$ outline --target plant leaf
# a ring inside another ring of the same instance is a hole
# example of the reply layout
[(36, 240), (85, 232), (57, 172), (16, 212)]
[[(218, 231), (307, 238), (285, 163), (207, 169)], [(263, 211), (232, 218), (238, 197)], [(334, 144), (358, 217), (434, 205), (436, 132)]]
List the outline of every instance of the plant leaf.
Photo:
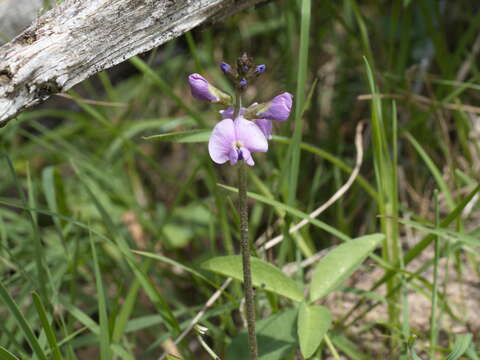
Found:
[[(256, 323), (256, 332), (258, 344), (258, 360), (273, 360), (288, 359), (290, 355), (297, 346), (296, 331), (297, 309), (291, 309), (284, 312), (274, 314), (264, 319), (260, 320)], [(242, 331), (239, 335), (235, 337), (227, 349), (225, 358), (229, 360), (242, 360), (249, 359), (249, 354), (248, 339), (246, 331)]]
[(300, 307), (297, 323), (298, 334), (301, 352), (305, 359), (310, 358), (316, 351), (322, 341), (324, 336), (331, 325), (332, 318), (331, 313), (326, 307), (307, 305), (306, 303), (302, 303)]
[(62, 360), (63, 358), (60, 352), (57, 339), (56, 338), (55, 333), (53, 329), (48, 320), (47, 314), (45, 308), (39, 295), (35, 292), (33, 292), (32, 297), (34, 305), (39, 316), (40, 321), (45, 332), (46, 337), (50, 347), (53, 359), (58, 360)]
[(357, 269), (369, 254), (378, 244), (384, 238), (384, 234), (371, 234), (347, 242), (340, 245), (331, 251), (320, 261), (316, 267), (311, 283), (310, 301), (315, 301), (325, 296), (334, 290)]
[[(287, 276), (277, 268), (271, 264), (257, 258), (251, 256), (251, 261), (252, 279), (253, 285), (260, 288), (286, 297), (296, 301), (301, 301), (304, 299), (302, 291), (298, 284)], [(208, 260), (200, 265), (204, 269), (209, 270), (238, 280), (243, 281), (242, 261), (240, 255), (226, 256), (216, 257)]]
[(19, 359), (7, 350), (1, 346), (0, 347), (0, 360), (19, 360)]
[(154, 140), (168, 142), (190, 143), (207, 142), (210, 137), (211, 131), (202, 129), (198, 129), (194, 130), (191, 130), (175, 132), (168, 133), (149, 136), (143, 139), (150, 140)]
[(48, 360), (43, 350), (25, 317), (21, 312), (18, 306), (2, 283), (0, 281), (0, 299), (5, 305), (13, 316), (34, 353), (40, 360)]
[(445, 360), (456, 360), (458, 359), (466, 352), (470, 345), (472, 340), (472, 335), (471, 333), (468, 333), (464, 334), (460, 334), (456, 336), (456, 338), (453, 349), (452, 349), (451, 353), (449, 353)]

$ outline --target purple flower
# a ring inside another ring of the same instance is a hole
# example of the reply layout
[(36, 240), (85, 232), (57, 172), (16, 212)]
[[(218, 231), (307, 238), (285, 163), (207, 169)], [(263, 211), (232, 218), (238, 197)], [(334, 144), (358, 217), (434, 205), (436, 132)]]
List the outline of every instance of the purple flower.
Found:
[(264, 118), (269, 120), (282, 121), (286, 121), (288, 118), (291, 110), (293, 97), (290, 93), (286, 92), (275, 97), (269, 102), (264, 105), (255, 115), (260, 118)]
[(258, 65), (255, 70), (255, 73), (258, 74), (262, 73), (266, 71), (266, 65), (264, 64), (260, 64), (262, 65)]
[[(227, 109), (221, 110), (219, 111), (220, 115), (221, 113), (222, 119), (233, 119), (234, 113), (234, 108), (232, 107), (228, 107)], [(243, 115), (246, 109), (247, 108), (241, 107), (238, 114)], [(255, 102), (253, 105), (256, 104)]]
[[(272, 137), (271, 132), (272, 134), (272, 124), (270, 120), (264, 119), (254, 119), (253, 121), (260, 129), (263, 133), (264, 135), (267, 139), (271, 139)], [(233, 118), (234, 114), (234, 109), (233, 107), (229, 107), (228, 109), (222, 110), (219, 111), (223, 119), (229, 119)], [(244, 115), (244, 114), (247, 109), (243, 107), (241, 107), (239, 113), (240, 115)], [(258, 103), (254, 103), (249, 106), (253, 107), (259, 104)]]
[(221, 61), (220, 66), (221, 70), (225, 73), (230, 73), (231, 71), (231, 67), (228, 63), (222, 62)]
[(215, 163), (222, 164), (229, 160), (232, 166), (238, 161), (243, 159), (249, 166), (253, 166), (254, 162), (251, 153), (256, 152), (266, 152), (268, 149), (268, 143), (266, 138), (261, 130), (254, 122), (246, 120), (241, 115), (234, 120), (228, 118), (221, 121), (215, 126), (210, 137), (208, 147), (210, 156)]
[(195, 73), (190, 75), (189, 75), (188, 79), (193, 97), (199, 100), (210, 101), (208, 102), (216, 103), (220, 102), (226, 104), (231, 104), (231, 97), (213, 86), (202, 76), (199, 74)]
[(271, 121), (267, 119), (256, 119), (255, 122), (257, 125), (261, 130), (266, 138), (270, 140), (271, 138), (272, 140), (272, 121)]

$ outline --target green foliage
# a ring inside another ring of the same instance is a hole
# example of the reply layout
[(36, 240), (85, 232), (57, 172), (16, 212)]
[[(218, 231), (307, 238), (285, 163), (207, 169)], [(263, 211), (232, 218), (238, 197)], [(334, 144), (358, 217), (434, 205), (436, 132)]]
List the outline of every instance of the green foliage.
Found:
[(297, 325), (299, 342), (300, 344), (300, 349), (304, 358), (308, 359), (315, 353), (331, 325), (332, 316), (330, 311), (326, 308), (322, 306), (307, 305), (305, 302), (300, 305)]
[(378, 245), (384, 238), (383, 234), (368, 235), (352, 240), (340, 245), (331, 251), (317, 264), (311, 282), (310, 299), (311, 303), (327, 295), (334, 290), (350, 276), (361, 264), (365, 259)]
[[(252, 279), (253, 285), (259, 288), (276, 293), (296, 301), (303, 301), (303, 294), (301, 288), (296, 282), (285, 275), (282, 271), (271, 264), (254, 257), (251, 258)], [(242, 260), (239, 255), (216, 257), (208, 260), (201, 265), (203, 269), (215, 272), (239, 280), (243, 280)]]
[[(286, 311), (278, 313), (257, 321), (256, 325), (256, 329), (259, 352), (259, 359), (264, 360), (273, 360), (286, 359), (290, 357), (297, 345), (296, 326), (298, 309), (291, 309)], [(226, 358), (230, 360), (246, 360), (249, 356), (246, 331), (243, 331), (235, 337), (226, 352)]]
[[(474, 311), (479, 307), (474, 286), (480, 279), (479, 259), (478, 110), (479, 72), (477, 58), (480, 10), (477, 1), (325, 1), (288, 0), (268, 2), (227, 19), (203, 26), (165, 45), (83, 82), (63, 98), (55, 96), (46, 104), (32, 108), (0, 130), (0, 285), (0, 359), (159, 359), (168, 348), (187, 360), (207, 357), (191, 332), (180, 337), (194, 318), (210, 329), (204, 339), (222, 359), (246, 359), (242, 314), (242, 290), (238, 280), (224, 285), (225, 276), (243, 278), (238, 258), (217, 258), (238, 253), (238, 224), (235, 168), (214, 165), (208, 156), (206, 141), (220, 117), (218, 106), (195, 101), (189, 93), (187, 74), (199, 72), (224, 91), (233, 91), (217, 65), (221, 60), (232, 63), (245, 50), (268, 69), (245, 94), (244, 103), (267, 101), (284, 90), (294, 94), (294, 110), (288, 121), (276, 126), (267, 154), (257, 154), (248, 178), (251, 251), (255, 263), (257, 322), (262, 359), (292, 360), (302, 352), (305, 357), (358, 359), (431, 357), (478, 359), (478, 323)], [(308, 216), (343, 186), (356, 165), (355, 128), (364, 121), (361, 171), (344, 194), (315, 218)], [(438, 220), (433, 201), (433, 189), (438, 188)], [(420, 314), (416, 311), (419, 300), (430, 306)], [(205, 261), (213, 267), (214, 273), (201, 270)], [(273, 239), (283, 238), (274, 246), (262, 247)], [(332, 328), (327, 327), (327, 308), (331, 312)], [(294, 231), (293, 226), (302, 220), (307, 224)]]

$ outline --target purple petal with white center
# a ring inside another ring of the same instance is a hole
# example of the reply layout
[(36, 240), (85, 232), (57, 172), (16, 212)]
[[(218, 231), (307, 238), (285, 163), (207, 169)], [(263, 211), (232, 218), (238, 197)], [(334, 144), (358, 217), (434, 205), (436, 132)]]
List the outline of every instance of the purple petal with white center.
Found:
[(290, 93), (286, 92), (273, 98), (268, 104), (267, 108), (261, 112), (257, 113), (257, 116), (270, 120), (281, 121), (286, 121), (288, 118), (291, 110), (293, 97)]
[(265, 119), (256, 119), (255, 122), (259, 128), (260, 128), (264, 135), (267, 139), (271, 139), (272, 137), (272, 121)]
[[(233, 120), (229, 119), (226, 119), (219, 122), (214, 128), (211, 135), (209, 140), (208, 147), (209, 153), (212, 159), (215, 163), (222, 164), (229, 160), (232, 161), (232, 157), (236, 163), (237, 158), (238, 160), (238, 155), (235, 148), (234, 149), (234, 144), (236, 139), (235, 134), (235, 128)], [(231, 154), (231, 150), (235, 150), (235, 154)]]
[(236, 140), (241, 142), (244, 147), (251, 152), (266, 152), (268, 149), (268, 142), (265, 136), (260, 128), (253, 122), (247, 120), (240, 116), (235, 120), (235, 132)]
[(199, 100), (209, 101), (215, 103), (220, 101), (220, 99), (212, 94), (208, 81), (202, 76), (200, 74), (194, 73), (189, 76), (188, 79), (193, 97)]

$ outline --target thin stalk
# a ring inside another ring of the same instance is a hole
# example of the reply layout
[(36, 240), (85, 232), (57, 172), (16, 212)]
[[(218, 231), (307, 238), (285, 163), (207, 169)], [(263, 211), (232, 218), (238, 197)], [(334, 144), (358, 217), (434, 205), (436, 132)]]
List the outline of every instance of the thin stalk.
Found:
[[(255, 314), (254, 295), (252, 283), (249, 242), (248, 229), (247, 187), (247, 169), (244, 161), (239, 162), (238, 169), (239, 210), (240, 224), (240, 244), (243, 268), (244, 290), (245, 295), (246, 313), (248, 332), (248, 340), (251, 360), (257, 360), (258, 356), (256, 335), (255, 332)], [(236, 98), (234, 118), (238, 117), (241, 106), (241, 96), (239, 92), (236, 92)]]
[(335, 360), (340, 360), (340, 357), (338, 353), (330, 339), (328, 335), (326, 334), (325, 333), (324, 339), (330, 351), (331, 351), (332, 355)]
[[(431, 324), (430, 343), (430, 358), (433, 359), (435, 358), (435, 350), (437, 343), (438, 334), (436, 312), (438, 300), (438, 272), (440, 252), (439, 241), (438, 235), (434, 237), (434, 265), (433, 278), (432, 301), (432, 306), (430, 324)], [(438, 195), (438, 190), (435, 190), (434, 196), (435, 216), (435, 225), (437, 229), (439, 225), (439, 218)]]

